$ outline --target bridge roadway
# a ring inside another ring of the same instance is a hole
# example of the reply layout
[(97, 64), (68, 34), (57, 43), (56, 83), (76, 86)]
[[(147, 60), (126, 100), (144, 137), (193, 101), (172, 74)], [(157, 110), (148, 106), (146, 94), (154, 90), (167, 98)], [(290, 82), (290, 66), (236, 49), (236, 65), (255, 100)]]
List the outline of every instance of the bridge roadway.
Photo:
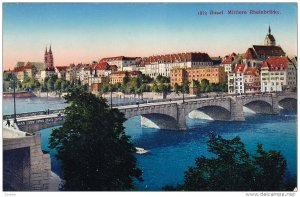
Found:
[[(116, 106), (125, 116), (128, 119), (135, 116), (141, 116), (141, 125), (148, 127), (154, 127), (162, 129), (168, 129), (181, 130), (186, 128), (185, 123), (185, 117), (193, 111), (205, 113), (213, 119), (215, 120), (234, 121), (241, 121), (245, 120), (243, 110), (243, 106), (245, 106), (257, 113), (268, 114), (275, 114), (279, 112), (279, 105), (284, 108), (297, 108), (297, 93), (290, 93), (288, 94), (262, 94), (246, 96), (228, 96), (209, 98), (194, 98), (186, 99), (183, 104), (183, 100), (166, 100), (162, 102), (157, 102), (134, 104), (123, 106)], [(49, 115), (45, 111), (20, 114), (17, 115), (18, 127), (22, 130), (28, 132), (34, 132), (38, 130), (63, 124), (64, 115), (59, 116), (59, 113), (63, 113), (63, 109), (58, 110), (51, 110)], [(12, 121), (13, 115), (3, 116), (3, 123), (6, 124), (6, 119), (8, 118)]]

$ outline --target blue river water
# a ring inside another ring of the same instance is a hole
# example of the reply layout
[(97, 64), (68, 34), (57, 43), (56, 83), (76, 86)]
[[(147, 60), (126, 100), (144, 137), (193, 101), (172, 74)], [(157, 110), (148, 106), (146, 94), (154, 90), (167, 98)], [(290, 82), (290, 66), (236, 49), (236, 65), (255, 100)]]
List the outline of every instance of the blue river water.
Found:
[[(251, 113), (246, 113), (246, 121), (242, 122), (231, 122), (204, 120), (186, 118), (188, 130), (182, 131), (161, 130), (149, 128), (142, 128), (140, 125), (140, 117), (135, 117), (128, 120), (124, 123), (126, 133), (131, 136), (132, 142), (138, 147), (142, 147), (150, 151), (149, 154), (140, 155), (136, 155), (138, 168), (142, 169), (144, 182), (136, 182), (138, 190), (146, 190), (157, 191), (167, 184), (173, 185), (183, 182), (184, 172), (189, 166), (193, 166), (196, 158), (202, 155), (207, 156), (213, 156), (208, 152), (206, 143), (210, 132), (214, 132), (228, 139), (239, 136), (246, 145), (247, 150), (254, 153), (256, 149), (257, 143), (262, 143), (265, 150), (280, 150), (287, 160), (288, 174), (292, 176), (297, 174), (297, 115), (296, 111), (286, 110), (281, 110), (279, 115), (263, 115)], [(42, 146), (43, 150), (48, 150), (48, 138), (51, 133), (53, 128), (49, 128), (41, 131)], [(50, 150), (52, 169), (56, 174), (61, 175), (59, 163), (55, 158), (55, 150)], [(60, 100), (54, 99), (55, 101), (47, 102), (49, 106), (59, 106), (64, 103)], [(46, 108), (41, 100), (35, 101), (27, 100), (27, 102), (32, 102), (39, 106), (42, 110)], [(24, 105), (24, 112), (34, 108), (29, 105), (25, 105), (26, 101), (19, 105)], [(10, 101), (4, 100), (4, 104), (3, 113), (7, 112), (5, 106), (9, 106)]]

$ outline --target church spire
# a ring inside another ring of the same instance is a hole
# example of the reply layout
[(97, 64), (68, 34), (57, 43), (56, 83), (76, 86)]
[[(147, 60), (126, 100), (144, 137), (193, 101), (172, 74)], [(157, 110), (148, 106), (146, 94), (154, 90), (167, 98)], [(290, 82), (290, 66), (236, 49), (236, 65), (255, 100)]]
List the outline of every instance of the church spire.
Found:
[(270, 35), (271, 33), (271, 29), (269, 24), (269, 30), (268, 31)]
[(47, 54), (47, 45), (46, 47), (45, 54)]
[(50, 44), (49, 54), (50, 53), (52, 53), (51, 46)]

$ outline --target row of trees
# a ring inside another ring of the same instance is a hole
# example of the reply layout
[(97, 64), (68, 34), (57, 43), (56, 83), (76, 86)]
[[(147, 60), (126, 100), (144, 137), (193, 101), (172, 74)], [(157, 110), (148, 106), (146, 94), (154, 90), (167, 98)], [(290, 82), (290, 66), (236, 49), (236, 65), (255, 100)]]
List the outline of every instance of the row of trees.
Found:
[(169, 92), (171, 91), (171, 87), (169, 83), (170, 82), (169, 78), (161, 76), (158, 77), (154, 80), (148, 76), (144, 75), (144, 74), (139, 77), (129, 77), (127, 73), (124, 78), (123, 83), (119, 83), (115, 84), (105, 83), (102, 88), (102, 92), (100, 93), (106, 93), (111, 91), (115, 92), (116, 91), (122, 92), (126, 94), (141, 94), (144, 92), (151, 92), (149, 91), (156, 92)]
[[(135, 156), (135, 148), (130, 139), (130, 137), (125, 134), (123, 124), (125, 120), (124, 115), (117, 109), (108, 107), (105, 99), (99, 98), (94, 95), (76, 87), (71, 89), (71, 93), (65, 96), (68, 106), (65, 110), (65, 120), (62, 127), (53, 130), (50, 139), (50, 148), (57, 150), (57, 158), (61, 161), (62, 177), (64, 181), (62, 189), (70, 191), (108, 191), (131, 190), (135, 189), (134, 180), (142, 181), (142, 171), (138, 168)], [(216, 156), (208, 158), (203, 156), (196, 159), (196, 165), (190, 168), (185, 172), (184, 183), (176, 186), (165, 186), (163, 190), (209, 191), (292, 191), (296, 185), (296, 179), (291, 181), (285, 178), (287, 165), (286, 160), (279, 151), (265, 151), (260, 143), (257, 147), (256, 153), (250, 154), (246, 149), (244, 144), (238, 136), (232, 139), (224, 139), (211, 133), (208, 143), (208, 151)]]
[[(17, 90), (33, 91), (48, 92), (53, 92), (53, 91), (61, 93), (62, 92), (67, 92), (72, 88), (75, 86), (81, 86), (81, 84), (80, 80), (72, 81), (74, 82), (67, 81), (57, 77), (56, 75), (50, 77), (46, 77), (44, 81), (42, 82), (41, 82), (36, 79), (27, 77), (26, 76), (22, 82), (18, 80), (15, 81)], [(8, 91), (12, 89), (13, 89), (14, 80), (13, 79), (14, 76), (12, 74), (10, 75), (6, 75), (5, 79), (4, 77), (5, 84), (3, 88), (4, 91)], [(88, 90), (87, 84), (86, 86), (85, 84), (82, 88), (86, 90)]]
[[(210, 82), (206, 79), (204, 79), (200, 82), (195, 80), (193, 81), (198, 90), (199, 93), (217, 92), (227, 92), (227, 86), (226, 82), (216, 83), (208, 83)], [(189, 87), (190, 83), (186, 82), (184, 82), (183, 85), (181, 85), (175, 84), (173, 89), (174, 91), (174, 92), (178, 93), (180, 92), (189, 93)]]

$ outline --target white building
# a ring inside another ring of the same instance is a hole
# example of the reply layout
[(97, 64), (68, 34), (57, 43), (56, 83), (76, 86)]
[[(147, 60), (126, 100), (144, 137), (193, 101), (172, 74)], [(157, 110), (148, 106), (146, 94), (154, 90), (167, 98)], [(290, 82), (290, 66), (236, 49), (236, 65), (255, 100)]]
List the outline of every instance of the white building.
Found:
[(292, 63), (288, 61), (287, 57), (270, 57), (265, 60), (262, 65), (261, 72), (261, 91), (264, 92), (279, 92), (284, 90), (288, 88), (288, 85), (293, 86), (291, 85), (296, 85), (296, 76), (295, 67)]
[(171, 69), (178, 68), (188, 68), (200, 66), (212, 66), (213, 64), (212, 60), (211, 59), (207, 53), (177, 53), (179, 54), (174, 54), (160, 55), (147, 57), (142, 59), (144, 66), (145, 64), (145, 74), (153, 78), (155, 78), (160, 75), (162, 76), (169, 77)]
[(233, 72), (228, 73), (228, 93), (231, 94), (243, 94), (244, 92), (244, 75), (245, 65), (243, 64), (238, 64), (235, 68)]
[(102, 62), (106, 62), (110, 65), (116, 65), (118, 67), (118, 71), (126, 71), (135, 70), (136, 65), (140, 58), (138, 57), (133, 57), (117, 56), (118, 57), (113, 57), (103, 58), (99, 61)]

